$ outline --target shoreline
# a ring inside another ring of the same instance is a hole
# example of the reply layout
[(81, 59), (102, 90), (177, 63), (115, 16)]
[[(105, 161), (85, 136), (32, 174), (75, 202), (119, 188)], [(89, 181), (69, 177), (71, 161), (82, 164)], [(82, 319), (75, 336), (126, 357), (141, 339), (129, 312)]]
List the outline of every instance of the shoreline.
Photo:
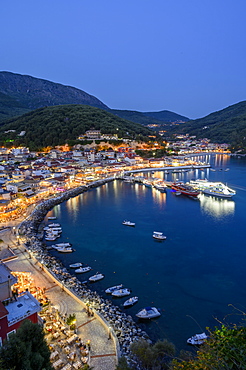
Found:
[(37, 263), (43, 271), (55, 280), (57, 284), (71, 296), (82, 304), (86, 308), (90, 310), (107, 330), (114, 342), (115, 349), (117, 356), (117, 360), (120, 356), (124, 356), (130, 361), (129, 355), (130, 353), (129, 347), (133, 342), (142, 338), (152, 342), (147, 333), (138, 327), (133, 318), (122, 311), (109, 300), (103, 298), (97, 292), (90, 289), (69, 273), (60, 260), (50, 255), (46, 249), (43, 241), (39, 239), (38, 234), (39, 225), (43, 220), (46, 214), (55, 206), (73, 197), (77, 196), (90, 189), (97, 187), (114, 180), (114, 178), (109, 178), (104, 180), (100, 180), (93, 183), (86, 187), (84, 186), (69, 190), (56, 198), (46, 200), (39, 204), (27, 218), (16, 227), (17, 235), (31, 258), (35, 259)]

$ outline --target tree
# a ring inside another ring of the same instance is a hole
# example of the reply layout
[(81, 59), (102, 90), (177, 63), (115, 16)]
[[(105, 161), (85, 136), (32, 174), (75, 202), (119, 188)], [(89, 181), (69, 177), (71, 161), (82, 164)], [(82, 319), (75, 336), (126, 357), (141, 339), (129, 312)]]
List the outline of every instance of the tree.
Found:
[(175, 360), (173, 361), (171, 369), (174, 370), (215, 370), (242, 370), (246, 369), (246, 327), (237, 327), (235, 324), (232, 328), (222, 325), (221, 328), (216, 328), (211, 334), (210, 340), (198, 351), (195, 358), (181, 361)]
[(0, 351), (0, 356), (2, 363), (2, 369), (6, 368), (16, 370), (50, 370), (52, 369), (50, 361), (50, 352), (47, 344), (44, 338), (44, 333), (41, 326), (33, 324), (30, 320), (25, 320), (17, 331), (17, 332), (9, 336), (9, 340), (4, 342), (3, 346)]
[(161, 341), (158, 341), (153, 345), (143, 339), (137, 341), (132, 344), (130, 348), (133, 355), (134, 359), (138, 364), (142, 370), (146, 369), (157, 369), (161, 370), (168, 369), (170, 360), (173, 358), (175, 351), (175, 346), (170, 342), (165, 339)]

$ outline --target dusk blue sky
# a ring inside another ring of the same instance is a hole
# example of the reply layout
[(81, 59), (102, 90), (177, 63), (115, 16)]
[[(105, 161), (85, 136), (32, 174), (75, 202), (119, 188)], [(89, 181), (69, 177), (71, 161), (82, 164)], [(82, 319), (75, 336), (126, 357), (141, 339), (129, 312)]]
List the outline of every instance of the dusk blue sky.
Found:
[(152, 111), (169, 110), (191, 118), (198, 118), (246, 99), (246, 34), (245, 30), (246, 0), (238, 0), (92, 0), (88, 1), (80, 0), (13, 0), (1, 2), (1, 19), (0, 26), (1, 34), (0, 47), (1, 53), (0, 70), (29, 75), (76, 87), (95, 96), (111, 108), (144, 111)]

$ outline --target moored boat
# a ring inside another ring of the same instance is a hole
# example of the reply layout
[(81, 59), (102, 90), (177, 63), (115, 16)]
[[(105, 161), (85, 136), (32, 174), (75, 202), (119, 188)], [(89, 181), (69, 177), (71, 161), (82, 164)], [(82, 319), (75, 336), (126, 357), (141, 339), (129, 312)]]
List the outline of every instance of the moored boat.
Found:
[(61, 253), (72, 253), (73, 251), (73, 249), (69, 247), (60, 247), (62, 248), (58, 248), (57, 251)]
[(117, 297), (121, 297), (126, 296), (131, 294), (131, 291), (129, 289), (125, 288), (122, 289), (116, 290), (115, 289), (112, 293), (112, 296)]
[(89, 278), (88, 280), (92, 282), (95, 282), (100, 280), (104, 278), (104, 275), (100, 273), (98, 273), (90, 277)]
[(71, 247), (71, 243), (59, 243), (55, 245), (59, 248), (60, 246), (60, 248), (67, 247)]
[(91, 270), (91, 267), (89, 266), (85, 266), (87, 267), (80, 267), (80, 268), (75, 270), (75, 273), (79, 274), (77, 273), (83, 273), (87, 272)]
[(112, 294), (113, 291), (118, 290), (122, 288), (123, 288), (123, 284), (121, 284), (119, 285), (113, 286), (106, 289), (105, 292), (108, 294)]
[(161, 314), (156, 307), (148, 307), (144, 308), (137, 313), (136, 316), (141, 319), (150, 319), (155, 318), (160, 316)]
[(204, 331), (203, 333), (199, 334), (197, 334), (187, 339), (187, 343), (193, 345), (200, 345), (204, 343), (208, 337)]
[(153, 234), (153, 238), (157, 240), (165, 240), (167, 237), (163, 235), (163, 232), (158, 232), (154, 231)]
[(124, 220), (122, 223), (123, 225), (130, 226), (134, 227), (135, 225), (135, 223), (127, 220)]
[(123, 304), (124, 307), (129, 307), (133, 305), (138, 302), (138, 297), (136, 296), (134, 297), (132, 297), (125, 301)]
[(177, 192), (180, 192), (182, 194), (194, 197), (197, 197), (199, 195), (199, 191), (195, 190), (192, 186), (178, 182), (171, 184), (171, 188)]
[(194, 189), (199, 190), (203, 193), (207, 195), (209, 195), (226, 198), (230, 198), (236, 194), (236, 191), (228, 187), (228, 186), (221, 182), (213, 182), (209, 181), (206, 179), (199, 179), (195, 180), (191, 180), (189, 183)]
[(48, 220), (54, 220), (58, 218), (55, 216), (50, 216), (49, 215)]
[(77, 268), (82, 267), (83, 264), (79, 262), (78, 263), (70, 264), (69, 267), (72, 268)]

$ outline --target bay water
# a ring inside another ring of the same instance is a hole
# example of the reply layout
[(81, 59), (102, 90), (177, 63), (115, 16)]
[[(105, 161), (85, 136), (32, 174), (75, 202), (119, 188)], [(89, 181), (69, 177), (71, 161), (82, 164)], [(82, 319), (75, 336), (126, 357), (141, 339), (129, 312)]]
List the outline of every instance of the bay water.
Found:
[[(215, 171), (208, 169), (177, 173), (158, 171), (141, 173), (147, 177), (157, 177), (170, 181), (206, 178), (212, 181), (221, 181), (236, 190), (237, 194), (231, 200), (202, 195), (196, 200), (183, 195), (177, 196), (169, 187), (165, 194), (137, 183), (133, 184), (118, 180), (90, 190), (55, 207), (47, 216), (56, 216), (63, 229), (61, 242), (70, 242), (75, 250), (72, 254), (64, 255), (52, 250), (53, 255), (59, 258), (68, 269), (70, 263), (81, 262), (92, 267), (91, 272), (77, 276), (82, 282), (97, 272), (104, 273), (105, 279), (89, 284), (90, 288), (96, 290), (102, 297), (110, 299), (124, 311), (132, 316), (143, 330), (154, 340), (167, 338), (179, 349), (187, 349), (186, 341), (188, 337), (219, 325), (220, 322), (230, 323), (239, 322), (242, 318), (238, 310), (246, 311), (246, 244), (245, 240), (246, 226), (246, 158), (232, 157), (224, 155), (206, 155), (199, 160), (209, 162)], [(114, 298), (105, 294), (105, 288), (122, 283), (133, 291), (131, 296), (139, 296), (139, 302), (131, 308), (123, 309), (123, 303), (128, 297)], [(135, 315), (140, 309), (148, 306), (154, 306), (161, 310), (161, 317), (147, 322), (139, 322)], [(168, 238), (162, 242), (155, 241), (152, 237), (153, 231), (163, 232)], [(124, 218), (136, 223), (136, 227), (128, 227), (121, 224)]]

